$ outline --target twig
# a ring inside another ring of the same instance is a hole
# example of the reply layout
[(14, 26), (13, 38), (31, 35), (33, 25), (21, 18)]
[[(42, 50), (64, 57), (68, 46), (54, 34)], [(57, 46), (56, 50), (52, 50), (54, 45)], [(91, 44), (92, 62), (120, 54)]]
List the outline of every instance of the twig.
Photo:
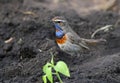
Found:
[(108, 32), (108, 31), (113, 29), (113, 25), (107, 25), (105, 26), (100, 28), (94, 31), (92, 35), (91, 34), (91, 38), (94, 38), (96, 34), (100, 31)]

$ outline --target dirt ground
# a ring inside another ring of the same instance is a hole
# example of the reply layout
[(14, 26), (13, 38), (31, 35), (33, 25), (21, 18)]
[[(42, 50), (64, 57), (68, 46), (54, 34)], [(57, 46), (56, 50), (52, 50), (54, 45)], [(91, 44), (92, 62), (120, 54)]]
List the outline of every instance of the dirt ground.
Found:
[[(77, 57), (71, 56), (65, 53), (60, 51), (54, 40), (55, 39), (54, 32), (54, 27), (51, 21), (51, 17), (52, 18), (55, 16), (63, 16), (68, 20), (70, 25), (76, 32), (79, 35), (84, 38), (90, 38), (90, 35), (97, 29), (104, 26), (109, 24), (114, 25), (120, 18), (119, 12), (117, 12), (111, 9), (112, 10), (104, 10), (106, 11), (101, 10), (93, 11), (91, 7), (91, 9), (89, 13), (85, 11), (81, 11), (85, 9), (80, 9), (82, 10), (78, 12), (77, 8), (80, 6), (77, 6), (73, 5), (72, 7), (68, 7), (68, 4), (66, 6), (66, 2), (67, 3), (73, 3), (67, 0), (65, 3), (58, 5), (54, 5), (60, 2), (55, 2), (55, 0), (49, 2), (49, 0), (35, 0), (35, 2), (32, 0), (24, 0), (26, 1), (20, 0), (10, 0), (12, 1), (6, 0), (1, 0), (0, 3), (0, 83), (43, 83), (41, 77), (43, 75), (42, 68), (45, 63), (49, 61), (50, 61), (51, 57), (50, 52), (52, 52), (56, 54), (55, 58), (55, 61), (62, 60), (68, 64), (70, 70), (71, 76), (70, 78), (64, 77), (66, 76), (61, 76), (64, 83), (120, 83), (120, 24), (117, 25), (114, 30), (106, 33), (101, 32), (96, 35), (96, 38), (104, 38), (108, 41), (107, 42), (97, 46), (97, 47), (92, 48), (90, 52), (86, 52), (81, 54), (81, 56)], [(90, 6), (93, 3), (86, 2), (84, 3)], [(79, 4), (84, 5), (78, 0), (74, 0), (79, 2)], [(64, 0), (60, 0), (61, 4)], [(55, 77), (55, 81), (57, 82), (58, 81)], [(83, 8), (84, 6), (80, 7)]]

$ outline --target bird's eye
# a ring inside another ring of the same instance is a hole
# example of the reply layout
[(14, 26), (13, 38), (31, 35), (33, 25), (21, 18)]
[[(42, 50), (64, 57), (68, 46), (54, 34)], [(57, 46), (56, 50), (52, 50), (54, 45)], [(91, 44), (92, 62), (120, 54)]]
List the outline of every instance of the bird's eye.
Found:
[(61, 23), (61, 21), (57, 21), (57, 23)]

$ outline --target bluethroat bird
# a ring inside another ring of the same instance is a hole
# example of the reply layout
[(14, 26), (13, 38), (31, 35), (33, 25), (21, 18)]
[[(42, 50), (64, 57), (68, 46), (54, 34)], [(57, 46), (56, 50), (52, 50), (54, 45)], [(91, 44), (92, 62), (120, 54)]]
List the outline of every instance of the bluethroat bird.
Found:
[(53, 18), (52, 21), (54, 24), (56, 30), (55, 32), (56, 38), (56, 42), (61, 50), (71, 55), (76, 55), (76, 54), (81, 52), (86, 49), (86, 50), (90, 50), (89, 45), (91, 45), (96, 44), (100, 42), (105, 41), (104, 39), (89, 39), (81, 38), (81, 37), (76, 34), (78, 33), (75, 33), (69, 25), (65, 18), (60, 16), (57, 16)]

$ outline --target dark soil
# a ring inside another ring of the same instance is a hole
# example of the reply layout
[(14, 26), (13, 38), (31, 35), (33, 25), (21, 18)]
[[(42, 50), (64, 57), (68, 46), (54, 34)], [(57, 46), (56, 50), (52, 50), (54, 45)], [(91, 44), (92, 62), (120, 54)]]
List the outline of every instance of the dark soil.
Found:
[[(11, 0), (12, 2), (8, 0), (2, 0), (4, 1), (0, 1), (0, 83), (42, 83), (42, 79), (41, 78), (43, 74), (42, 69), (43, 65), (48, 61), (50, 61), (51, 57), (50, 52), (52, 52), (56, 54), (55, 58), (55, 61), (62, 60), (68, 64), (70, 71), (71, 75), (70, 79), (63, 76), (61, 76), (64, 83), (120, 83), (120, 32), (119, 25), (117, 26), (115, 30), (108, 33), (104, 33), (102, 32), (97, 34), (97, 38), (104, 38), (108, 41), (107, 42), (94, 48), (89, 52), (80, 54), (83, 55), (78, 57), (71, 56), (62, 52), (60, 52), (54, 40), (54, 29), (53, 25), (50, 21), (52, 17), (59, 15), (66, 17), (66, 18), (73, 29), (82, 37), (86, 38), (90, 38), (90, 36), (97, 28), (110, 24), (115, 24), (118, 19), (120, 19), (120, 17), (118, 14), (111, 11), (107, 11), (105, 12), (101, 11), (97, 12), (94, 12), (89, 15), (82, 17), (84, 16), (79, 16), (74, 10), (70, 9), (66, 10), (65, 8), (62, 12), (56, 10), (52, 11), (42, 6), (36, 7), (31, 7), (24, 4), (24, 6), (22, 0), (21, 1)], [(25, 11), (31, 11), (35, 13), (37, 15), (31, 14), (24, 14)], [(8, 43), (5, 43), (5, 41), (11, 39), (9, 38), (13, 38), (13, 40)], [(42, 49), (42, 52), (38, 51)], [(59, 81), (56, 78), (55, 81)], [(41, 4), (44, 1), (42, 0)]]

